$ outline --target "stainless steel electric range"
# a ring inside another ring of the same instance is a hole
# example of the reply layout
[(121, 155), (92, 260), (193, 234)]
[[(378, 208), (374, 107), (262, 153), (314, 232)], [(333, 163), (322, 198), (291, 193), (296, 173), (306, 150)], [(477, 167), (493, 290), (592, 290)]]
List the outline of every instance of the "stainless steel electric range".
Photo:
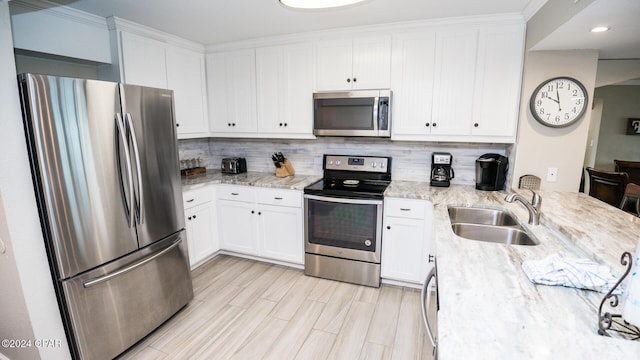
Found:
[(305, 265), (305, 274), (325, 278), (375, 287), (379, 287), (382, 231), (383, 197), (384, 192), (391, 181), (391, 157), (384, 157), (337, 155), (324, 155), (323, 162), (324, 175), (322, 179), (304, 189)]

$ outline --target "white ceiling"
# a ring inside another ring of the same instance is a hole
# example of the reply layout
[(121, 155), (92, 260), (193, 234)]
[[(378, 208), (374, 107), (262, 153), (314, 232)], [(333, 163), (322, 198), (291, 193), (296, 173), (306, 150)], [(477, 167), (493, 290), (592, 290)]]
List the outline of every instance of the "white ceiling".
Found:
[[(554, 50), (577, 49), (599, 49), (599, 59), (640, 59), (640, 0), (596, 0), (564, 24), (560, 26), (551, 34), (534, 46), (529, 50)], [(601, 33), (591, 33), (590, 29), (596, 26), (609, 26), (611, 30)]]
[[(154, 28), (205, 45), (263, 37), (345, 27), (415, 20), (506, 13), (521, 13), (527, 19), (549, 0), (366, 0), (363, 4), (331, 10), (319, 11), (294, 10), (283, 6), (276, 0), (52, 0), (58, 3), (104, 17), (115, 16)], [(536, 50), (600, 49), (600, 58), (609, 59), (632, 58), (640, 59), (640, 0), (595, 0), (582, 11), (560, 26), (531, 49)], [(611, 26), (611, 31), (594, 35), (588, 31), (592, 26), (602, 24)], [(550, 0), (554, 1), (581, 1), (571, 0)]]

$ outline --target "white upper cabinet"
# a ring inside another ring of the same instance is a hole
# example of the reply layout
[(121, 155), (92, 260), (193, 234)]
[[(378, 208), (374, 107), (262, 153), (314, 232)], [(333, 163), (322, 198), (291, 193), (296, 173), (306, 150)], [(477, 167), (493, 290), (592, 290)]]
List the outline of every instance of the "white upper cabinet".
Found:
[(391, 48), (391, 37), (387, 35), (379, 36), (361, 37), (350, 39), (328, 40), (318, 41), (316, 49), (316, 64), (317, 68), (316, 81), (318, 91), (390, 88)]
[(393, 92), (392, 96), (392, 136), (423, 137), (431, 133), (431, 126), (434, 72), (436, 35), (435, 31), (424, 31), (426, 32), (411, 33), (394, 36), (393, 41), (392, 74), (393, 74), (391, 87)]
[(175, 114), (178, 137), (184, 138), (208, 136), (208, 128), (206, 102), (206, 90), (204, 64), (204, 54), (167, 43), (128, 32), (121, 31), (121, 81), (130, 84), (159, 88), (170, 89), (174, 91)]
[(439, 32), (436, 37), (436, 50), (434, 84), (432, 121), (431, 126), (431, 135), (469, 135), (471, 130), (469, 125), (472, 117), (477, 44), (477, 30), (473, 29), (468, 30), (464, 29)]
[(256, 99), (255, 49), (219, 53), (209, 54), (206, 61), (208, 91), (209, 117), (210, 129), (212, 133), (228, 134), (238, 133), (257, 132)]
[(392, 68), (393, 114), (392, 140), (514, 143), (515, 139), (519, 105), (524, 43), (524, 24), (507, 24), (448, 26), (428, 28), (419, 31), (395, 34), (393, 38)]
[(121, 32), (122, 56), (122, 63), (123, 77), (122, 81), (129, 84), (161, 88), (167, 89), (167, 72), (165, 52), (166, 44), (162, 42), (126, 32)]
[(517, 25), (489, 27), (481, 29), (479, 35), (475, 91), (474, 96), (472, 135), (477, 136), (494, 138), (500, 136), (515, 140), (519, 106), (524, 48), (524, 25)]
[(206, 90), (204, 56), (205, 55), (185, 49), (169, 47), (166, 51), (167, 75), (167, 87), (174, 91), (174, 102), (175, 106), (178, 136), (180, 138), (208, 135), (208, 123), (206, 105)]
[(258, 132), (262, 134), (292, 134), (311, 136), (313, 124), (313, 49), (311, 43), (302, 43), (289, 45), (266, 47), (256, 49), (256, 73)]

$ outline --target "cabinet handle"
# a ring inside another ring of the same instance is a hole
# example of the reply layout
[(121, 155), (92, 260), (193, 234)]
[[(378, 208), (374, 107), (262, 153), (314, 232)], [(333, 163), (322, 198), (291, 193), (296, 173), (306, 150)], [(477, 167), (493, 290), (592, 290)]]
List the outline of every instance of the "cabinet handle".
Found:
[(228, 123), (229, 128), (231, 125), (231, 123)]
[(193, 215), (193, 219), (196, 219), (196, 215)]
[(275, 200), (283, 200), (283, 198), (281, 197), (274, 197)]
[(179, 123), (176, 123), (176, 127), (179, 127)]
[(401, 211), (411, 211), (411, 208), (400, 208)]
[(357, 80), (357, 78), (353, 78), (353, 82), (356, 82)]
[(437, 123), (433, 123), (432, 126), (435, 127), (437, 126)]
[(284, 123), (284, 125), (286, 128), (288, 124), (286, 123)]
[(261, 215), (261, 212), (258, 212), (258, 215)]
[(283, 125), (283, 123), (279, 123), (279, 126), (282, 127)]
[(189, 217), (188, 218), (189, 221), (193, 219), (192, 218), (191, 216)]
[(235, 196), (239, 195), (239, 193), (232, 192), (231, 195)]
[(195, 201), (193, 200), (195, 199), (190, 199), (185, 202), (189, 202), (187, 203), (192, 202)]
[(430, 126), (430, 123), (426, 123), (425, 126), (428, 127)]
[(477, 127), (475, 128), (479, 127), (479, 124), (478, 123), (474, 123), (474, 127)]
[(349, 78), (348, 77), (346, 81), (349, 83), (351, 82), (351, 79)]
[(236, 125), (236, 123), (232, 123), (232, 126), (235, 127)]
[(434, 255), (430, 254), (428, 256), (428, 262), (430, 263), (434, 262)]
[(387, 226), (387, 229), (390, 230), (392, 228), (389, 226)]
[(251, 210), (251, 214), (254, 214), (256, 212), (253, 210)]

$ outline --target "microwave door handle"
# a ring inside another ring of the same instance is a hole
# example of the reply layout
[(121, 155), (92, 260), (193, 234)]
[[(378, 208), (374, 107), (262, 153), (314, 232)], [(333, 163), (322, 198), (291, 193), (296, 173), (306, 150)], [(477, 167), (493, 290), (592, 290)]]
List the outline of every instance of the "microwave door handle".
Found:
[(377, 132), (379, 128), (378, 124), (380, 119), (379, 118), (380, 114), (379, 113), (379, 103), (380, 99), (377, 95), (374, 99), (373, 114), (373, 130)]

